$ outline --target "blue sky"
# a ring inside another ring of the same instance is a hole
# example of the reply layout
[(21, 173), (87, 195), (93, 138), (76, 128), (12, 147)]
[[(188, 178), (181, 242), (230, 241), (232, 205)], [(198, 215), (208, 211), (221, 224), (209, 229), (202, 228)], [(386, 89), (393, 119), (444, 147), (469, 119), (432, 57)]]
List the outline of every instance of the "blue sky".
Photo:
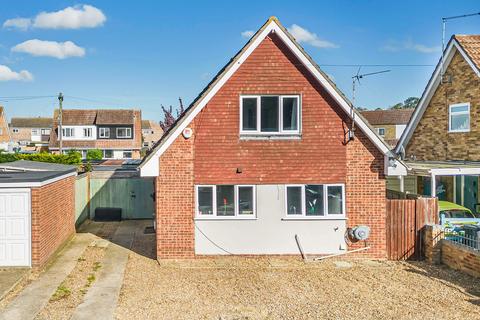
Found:
[[(142, 109), (144, 118), (161, 120), (160, 105), (178, 105), (178, 97), (182, 97), (187, 106), (216, 73), (247, 41), (242, 32), (256, 30), (272, 15), (276, 15), (286, 27), (296, 29), (306, 50), (347, 96), (351, 97), (351, 78), (359, 67), (329, 66), (350, 64), (427, 65), (419, 67), (362, 67), (361, 72), (371, 72), (388, 69), (392, 72), (365, 79), (360, 86), (357, 97), (358, 105), (370, 108), (387, 107), (401, 101), (410, 96), (420, 96), (440, 56), (441, 34), (441, 17), (480, 12), (479, 1), (311, 1), (241, 1), (100, 1), (82, 2), (58, 1), (4, 1), (0, 13), (0, 58), (0, 104), (5, 106), (8, 117), (17, 116), (51, 116), (58, 102), (53, 96), (62, 91), (65, 95), (64, 107), (68, 108), (81, 107), (95, 108), (134, 107)], [(480, 33), (480, 16), (450, 22), (447, 26), (447, 37), (454, 33), (471, 34)], [(6, 99), (6, 97), (49, 96), (30, 100)], [(80, 17), (77, 24), (66, 18), (79, 13)]]

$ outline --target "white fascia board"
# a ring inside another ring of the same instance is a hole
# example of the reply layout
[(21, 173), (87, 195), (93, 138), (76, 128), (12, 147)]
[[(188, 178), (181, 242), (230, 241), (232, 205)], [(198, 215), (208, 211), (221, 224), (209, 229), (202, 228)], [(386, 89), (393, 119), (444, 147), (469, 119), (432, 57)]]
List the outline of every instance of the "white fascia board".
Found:
[[(248, 48), (242, 53), (238, 59), (218, 81), (207, 94), (179, 124), (175, 130), (170, 134), (146, 163), (140, 166), (140, 176), (145, 177), (158, 176), (159, 172), (158, 160), (160, 156), (174, 141), (219, 90), (238, 69), (249, 56), (272, 31), (278, 34), (283, 41), (304, 65), (316, 78), (348, 115), (352, 118), (352, 109), (348, 103), (340, 95), (293, 42), (273, 19), (256, 38)], [(390, 149), (381, 140), (360, 117), (355, 117), (355, 121), (360, 128), (375, 145), (385, 154), (389, 153)], [(149, 164), (154, 161), (157, 164)]]
[(476, 168), (444, 168), (432, 169), (428, 171), (433, 175), (438, 176), (445, 176), (466, 175), (480, 175), (480, 167)]
[[(440, 83), (440, 81), (442, 66), (440, 62), (437, 66), (428, 85), (411, 118), (399, 141), (395, 150), (396, 154), (400, 153), (402, 147), (405, 147), (408, 143), (412, 135), (420, 120), (423, 116), (424, 112)], [(454, 49), (458, 50), (470, 66), (476, 75), (480, 77), (480, 71), (471, 60), (455, 39), (453, 39), (445, 51), (444, 70), (448, 67), (456, 51)]]
[(386, 154), (384, 158), (384, 174), (387, 176), (404, 176), (408, 175), (408, 173), (407, 166), (401, 161), (397, 159), (392, 155), (390, 155)]
[(72, 176), (77, 176), (77, 172), (73, 172), (60, 176), (47, 180), (40, 182), (28, 182), (8, 183), (0, 183), (0, 188), (32, 188), (41, 187), (58, 181)]

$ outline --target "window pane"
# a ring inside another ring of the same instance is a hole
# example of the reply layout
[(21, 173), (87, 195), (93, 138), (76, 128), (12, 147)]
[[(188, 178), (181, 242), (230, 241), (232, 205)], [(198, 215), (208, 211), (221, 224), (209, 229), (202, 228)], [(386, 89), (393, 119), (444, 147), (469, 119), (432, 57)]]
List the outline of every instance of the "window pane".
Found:
[(452, 113), (459, 112), (468, 112), (468, 105), (462, 105), (458, 106), (453, 106), (451, 107), (451, 111)]
[(213, 188), (211, 187), (198, 187), (198, 213), (201, 215), (213, 215)]
[(306, 213), (307, 216), (319, 216), (324, 215), (323, 187), (323, 185), (306, 185), (305, 188)]
[(279, 97), (261, 97), (261, 132), (279, 132)]
[(217, 200), (217, 216), (235, 216), (234, 193), (234, 185), (218, 185), (216, 194)]
[(300, 186), (289, 186), (291, 187), (287, 187), (287, 214), (290, 215), (301, 215), (302, 213), (301, 197), (302, 189)]
[(454, 115), (452, 113), (451, 118), (451, 130), (469, 130), (470, 126), (469, 125), (469, 116), (468, 114), (464, 114)]
[(242, 101), (243, 101), (242, 118), (242, 130), (253, 130), (253, 131), (257, 130), (257, 99), (255, 98), (243, 98)]
[(254, 193), (253, 195), (253, 187), (238, 186), (238, 197), (239, 205), (238, 203), (239, 212), (238, 210), (239, 215), (253, 215), (254, 211), (253, 202)]
[(286, 130), (298, 130), (298, 99), (296, 98), (292, 98), (288, 97), (290, 98), (283, 98), (283, 129)]
[(328, 199), (328, 214), (343, 214), (343, 203), (342, 186), (329, 186), (327, 187)]

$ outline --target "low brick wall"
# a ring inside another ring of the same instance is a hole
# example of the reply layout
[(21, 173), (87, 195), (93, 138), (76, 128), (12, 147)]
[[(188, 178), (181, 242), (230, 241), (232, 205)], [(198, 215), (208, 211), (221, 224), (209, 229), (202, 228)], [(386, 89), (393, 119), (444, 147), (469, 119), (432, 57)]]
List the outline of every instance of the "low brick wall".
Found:
[(447, 240), (442, 240), (442, 245), (441, 251), (442, 263), (448, 266), (453, 269), (459, 270), (468, 274), (472, 276), (480, 278), (480, 252), (461, 245)]
[(444, 239), (444, 235), (439, 225), (427, 225), (424, 229), (424, 252), (426, 261), (433, 264), (444, 264), (450, 267), (450, 268), (458, 270), (475, 277), (480, 277), (480, 251), (475, 250), (454, 242), (450, 241)]

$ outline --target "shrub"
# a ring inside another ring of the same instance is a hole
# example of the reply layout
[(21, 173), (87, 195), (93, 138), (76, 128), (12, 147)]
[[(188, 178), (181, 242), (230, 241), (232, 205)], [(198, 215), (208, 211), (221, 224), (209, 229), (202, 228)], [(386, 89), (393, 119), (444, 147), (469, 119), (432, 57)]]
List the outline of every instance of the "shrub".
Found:
[(97, 149), (91, 149), (87, 151), (87, 157), (86, 155), (87, 160), (102, 160), (103, 156), (103, 152), (101, 150)]
[(77, 152), (72, 152), (64, 155), (60, 155), (43, 152), (42, 153), (28, 154), (16, 154), (0, 153), (0, 163), (16, 161), (17, 160), (25, 160), (42, 162), (63, 164), (76, 165), (81, 164), (81, 154)]

